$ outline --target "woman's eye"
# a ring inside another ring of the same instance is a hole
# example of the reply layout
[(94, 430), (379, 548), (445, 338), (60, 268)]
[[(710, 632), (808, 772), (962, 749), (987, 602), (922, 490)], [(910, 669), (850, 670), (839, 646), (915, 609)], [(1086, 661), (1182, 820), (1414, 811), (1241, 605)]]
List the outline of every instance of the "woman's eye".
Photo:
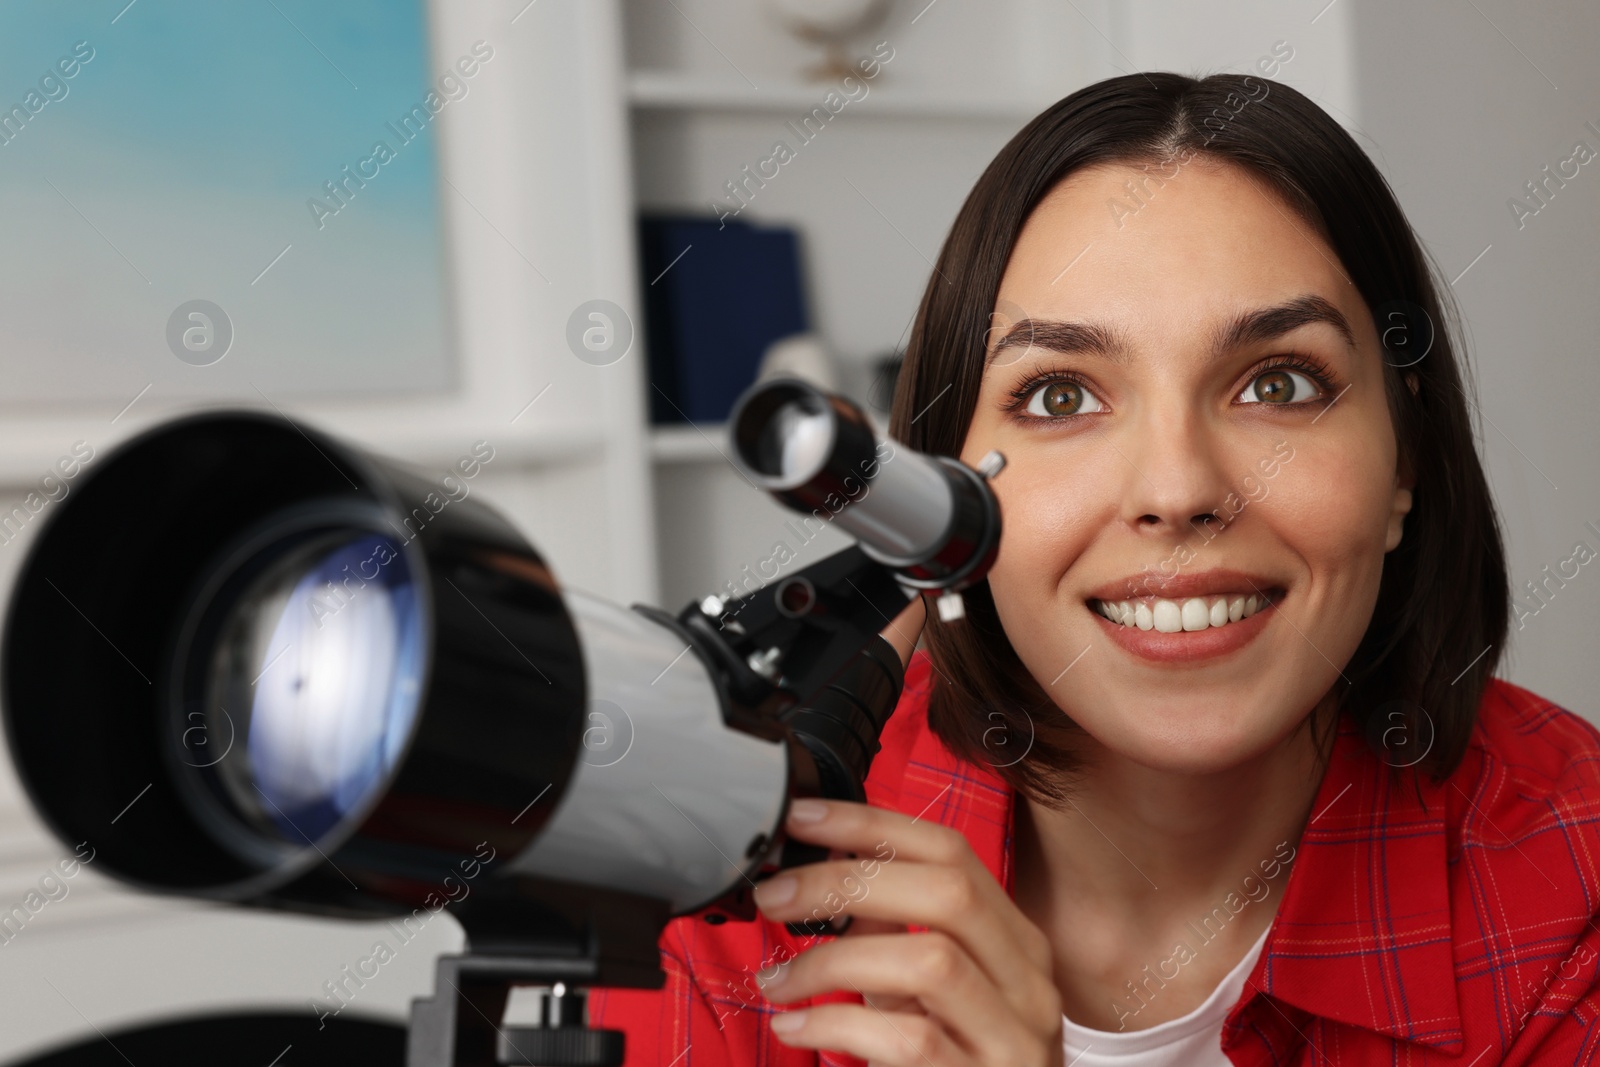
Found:
[(1241, 403), (1263, 402), (1276, 405), (1299, 403), (1314, 399), (1321, 395), (1321, 391), (1316, 384), (1303, 374), (1283, 368), (1273, 368), (1257, 376), (1236, 399)]
[(1097, 412), (1103, 409), (1102, 402), (1076, 382), (1060, 380), (1045, 383), (1032, 393), (1025, 409), (1028, 414), (1042, 418), (1060, 417), (1078, 414)]

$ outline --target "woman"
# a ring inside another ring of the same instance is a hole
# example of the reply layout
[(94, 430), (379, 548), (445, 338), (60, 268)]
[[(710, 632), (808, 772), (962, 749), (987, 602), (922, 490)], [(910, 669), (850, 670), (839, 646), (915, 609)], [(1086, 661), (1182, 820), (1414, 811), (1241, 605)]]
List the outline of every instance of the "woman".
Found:
[[(1295, 89), (1253, 76), (1134, 74), (1077, 91), (1028, 124), (987, 168), (958, 215), (914, 321), (891, 428), (909, 446), (974, 462), (994, 448), (1009, 461), (993, 483), (1006, 523), (997, 563), (957, 623), (930, 622), (868, 783), (873, 806), (795, 802), (787, 830), (844, 856), (762, 882), (756, 924), (676, 921), (663, 941), (666, 990), (596, 995), (594, 1022), (628, 1030), (631, 1063), (955, 1065), (1590, 1062), (1600, 1041), (1597, 733), (1583, 720), (1491, 675), (1506, 644), (1509, 580), (1442, 296), (1390, 189), (1347, 133)], [(855, 921), (843, 938), (795, 938), (783, 922), (846, 913)], [(885, 633), (908, 655), (924, 619), (917, 603)]]

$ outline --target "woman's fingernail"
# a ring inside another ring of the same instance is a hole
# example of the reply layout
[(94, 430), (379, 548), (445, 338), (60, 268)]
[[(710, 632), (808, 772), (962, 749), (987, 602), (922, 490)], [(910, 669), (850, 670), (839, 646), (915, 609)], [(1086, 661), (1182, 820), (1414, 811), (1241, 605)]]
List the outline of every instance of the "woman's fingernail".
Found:
[(802, 798), (793, 800), (790, 805), (789, 814), (794, 821), (804, 823), (813, 823), (822, 820), (827, 813), (827, 805), (820, 801), (812, 799)]
[(757, 905), (763, 909), (781, 905), (788, 902), (795, 896), (797, 889), (797, 879), (788, 875), (780, 875), (763, 881), (755, 888), (754, 894)]
[(769, 1025), (771, 1030), (777, 1034), (793, 1034), (799, 1031), (805, 1024), (807, 1012), (803, 1010), (777, 1012), (771, 1017)]

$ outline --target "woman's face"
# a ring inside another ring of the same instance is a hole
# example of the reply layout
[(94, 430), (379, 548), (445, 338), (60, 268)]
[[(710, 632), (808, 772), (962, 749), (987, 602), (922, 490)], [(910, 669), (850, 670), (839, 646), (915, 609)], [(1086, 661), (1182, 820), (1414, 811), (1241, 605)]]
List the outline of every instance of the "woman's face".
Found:
[(1338, 679), (1371, 620), (1385, 553), (1398, 545), (1411, 482), (1397, 471), (1397, 446), (1385, 399), (1381, 350), (1371, 315), (1330, 247), (1281, 200), (1238, 168), (1199, 156), (1180, 166), (1097, 165), (1074, 172), (1037, 206), (1020, 234), (1001, 282), (980, 395), (960, 458), (972, 465), (995, 448), (1009, 461), (991, 485), (1001, 502), (1005, 530), (989, 580), (1001, 622), (1020, 659), (1055, 702), (1105, 748), (1148, 767), (1200, 773), (1221, 770), (1264, 752), (1294, 728)]

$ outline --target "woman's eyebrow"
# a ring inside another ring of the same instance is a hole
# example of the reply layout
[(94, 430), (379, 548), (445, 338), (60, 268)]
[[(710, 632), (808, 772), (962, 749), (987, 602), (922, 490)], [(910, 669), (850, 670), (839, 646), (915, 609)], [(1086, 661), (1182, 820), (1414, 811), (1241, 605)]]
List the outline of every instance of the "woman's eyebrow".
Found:
[[(1321, 322), (1334, 326), (1351, 349), (1355, 347), (1353, 332), (1346, 318), (1332, 303), (1321, 296), (1306, 294), (1277, 305), (1257, 309), (1237, 315), (1213, 335), (1213, 357), (1217, 358), (1233, 349), (1274, 339), (1304, 325)], [(1116, 331), (1096, 324), (1059, 320), (1023, 318), (1004, 333), (987, 357), (991, 361), (1004, 349), (1036, 347), (1065, 354), (1095, 355), (1116, 363), (1127, 362), (1131, 347)]]
[(1349, 348), (1357, 347), (1352, 330), (1343, 314), (1329, 301), (1318, 295), (1306, 294), (1281, 304), (1256, 310), (1236, 316), (1214, 339), (1214, 353), (1219, 356), (1231, 349), (1274, 339), (1303, 325), (1321, 322), (1332, 326), (1342, 335)]

